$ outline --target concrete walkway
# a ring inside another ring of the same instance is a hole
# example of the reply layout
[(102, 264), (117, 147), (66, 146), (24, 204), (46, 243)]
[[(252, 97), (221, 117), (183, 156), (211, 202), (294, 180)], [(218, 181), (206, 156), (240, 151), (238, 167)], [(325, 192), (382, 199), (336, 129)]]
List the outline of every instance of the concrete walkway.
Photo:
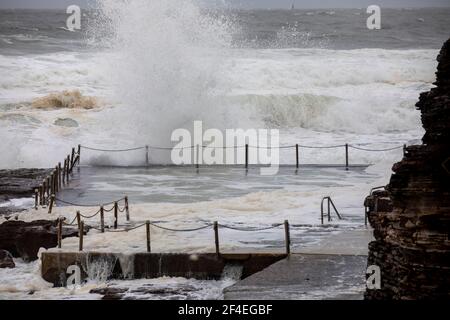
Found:
[(323, 254), (336, 255), (336, 254), (343, 255), (368, 255), (368, 243), (374, 240), (372, 229), (366, 229), (364, 230), (349, 230), (336, 234), (332, 234), (317, 244), (301, 248), (296, 248), (292, 251), (295, 253)]
[(333, 235), (325, 239), (316, 245), (296, 250), (289, 258), (280, 261), (224, 290), (224, 300), (283, 299), (295, 300), (306, 299), (322, 299), (353, 300), (363, 299), (365, 288), (365, 271), (367, 267), (367, 246), (372, 238), (371, 230), (354, 230)]

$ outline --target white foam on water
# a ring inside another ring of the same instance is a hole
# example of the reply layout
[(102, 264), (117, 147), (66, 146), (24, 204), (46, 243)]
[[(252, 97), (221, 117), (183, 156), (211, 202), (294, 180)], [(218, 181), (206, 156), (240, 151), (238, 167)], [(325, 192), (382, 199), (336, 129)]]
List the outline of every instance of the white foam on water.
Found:
[(226, 264), (223, 271), (222, 272), (222, 279), (225, 280), (229, 280), (238, 281), (241, 279), (243, 270), (243, 265), (235, 264)]
[[(397, 135), (403, 135), (402, 141), (421, 138), (420, 116), (414, 106), (420, 92), (428, 90), (434, 82), (437, 50), (396, 50), (374, 49), (342, 50), (314, 49), (237, 49), (231, 47), (231, 32), (236, 27), (224, 17), (214, 17), (204, 13), (198, 8), (195, 1), (165, 1), (151, 2), (139, 0), (125, 4), (117, 1), (105, 1), (101, 3), (103, 22), (92, 28), (93, 32), (109, 27), (114, 31), (112, 36), (104, 38), (101, 49), (80, 53), (54, 53), (42, 55), (0, 56), (0, 70), (9, 76), (0, 78), (0, 135), (5, 138), (0, 146), (0, 168), (15, 167), (47, 167), (62, 159), (70, 150), (70, 146), (79, 144), (109, 148), (125, 148), (144, 145), (171, 146), (170, 135), (174, 128), (191, 128), (193, 120), (203, 120), (205, 128), (249, 128), (276, 127), (282, 131), (284, 144), (289, 140), (311, 144), (332, 144), (341, 137), (351, 143), (363, 135), (363, 143), (390, 141)], [(37, 110), (29, 106), (33, 99), (64, 90), (79, 90), (83, 95), (101, 98), (104, 104), (94, 110)], [(133, 165), (142, 164), (142, 152), (137, 151), (118, 155), (85, 152), (82, 159), (91, 164)], [(69, 118), (77, 121), (80, 127), (70, 128), (54, 125), (56, 118)], [(169, 152), (152, 152), (151, 157), (152, 162), (170, 163)], [(17, 116), (26, 116), (20, 122)]]

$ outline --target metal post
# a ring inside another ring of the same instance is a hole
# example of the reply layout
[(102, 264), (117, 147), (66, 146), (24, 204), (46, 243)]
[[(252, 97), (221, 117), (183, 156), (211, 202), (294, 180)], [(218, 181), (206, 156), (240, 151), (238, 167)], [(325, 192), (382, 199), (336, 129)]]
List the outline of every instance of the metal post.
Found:
[(105, 232), (104, 227), (104, 210), (103, 206), (101, 206), (100, 211), (100, 216), (101, 232), (103, 233)]
[(114, 202), (114, 229), (117, 229), (118, 225), (118, 203), (116, 202)]
[(321, 223), (323, 226), (324, 222), (324, 214), (323, 205), (324, 199), (322, 199), (321, 206)]
[(199, 161), (200, 153), (200, 146), (198, 143), (196, 146), (196, 167), (197, 171), (199, 168), (199, 164), (200, 160)]
[(49, 200), (50, 194), (50, 179), (51, 178), (47, 177), (45, 187), (46, 185), (46, 203), (47, 205)]
[(50, 194), (54, 194), (55, 193), (54, 186), (54, 172), (52, 172), (50, 176)]
[(37, 211), (38, 207), (39, 195), (39, 190), (37, 189), (35, 189), (35, 208)]
[(69, 183), (70, 167), (70, 155), (68, 155), (67, 158), (67, 164), (66, 177), (67, 183)]
[(128, 223), (130, 220), (129, 205), (128, 198), (126, 195), (124, 200), (125, 202), (126, 219)]
[(59, 190), (62, 190), (62, 171), (61, 162), (59, 162), (58, 165), (58, 186)]
[(43, 197), (43, 192), (44, 188), (42, 183), (39, 187), (39, 203), (42, 207), (43, 203), (43, 201), (44, 195)]
[(54, 174), (54, 194), (55, 194), (59, 192), (59, 178), (58, 180), (59, 174), (58, 168), (59, 170), (59, 168), (56, 164)]
[(150, 253), (151, 253), (151, 242), (150, 225), (150, 221), (146, 221), (146, 238), (147, 252)]
[(58, 222), (58, 235), (57, 233), (58, 239), (58, 248), (61, 249), (62, 245), (62, 230), (63, 218), (60, 217)]
[(339, 219), (343, 219), (342, 218), (334, 203), (331, 198), (330, 196), (329, 202), (330, 201), (332, 206), (335, 211), (335, 212)]
[(78, 228), (80, 228), (81, 220), (81, 216), (80, 211), (77, 211), (76, 214)]
[(219, 237), (219, 235), (218, 230), (219, 230), (218, 226), (218, 222), (216, 220), (214, 223), (215, 245), (216, 254), (219, 256), (220, 256)]
[(285, 235), (286, 253), (288, 255), (290, 255), (290, 247), (291, 243), (290, 236), (290, 228), (288, 220), (285, 220), (284, 223), (285, 231)]
[(83, 251), (83, 244), (84, 228), (84, 222), (82, 221), (80, 222), (79, 231), (79, 251)]
[(50, 202), (48, 212), (50, 215), (52, 212), (52, 211), (55, 199), (55, 195), (53, 193), (50, 198)]
[(78, 165), (80, 165), (81, 155), (81, 146), (79, 143), (78, 148), (78, 162), (77, 160)]
[(149, 146), (147, 145), (145, 146), (146, 150), (146, 166), (149, 166)]
[(72, 148), (72, 150), (70, 162), (70, 170), (71, 172), (74, 164), (75, 156), (75, 148)]
[(44, 178), (42, 186), (42, 205), (46, 205), (46, 195), (47, 189), (46, 185), (46, 181)]
[(47, 185), (46, 183), (47, 189), (47, 198), (50, 197), (51, 193), (51, 179), (49, 175), (47, 178)]
[(64, 159), (64, 166), (62, 174), (62, 181), (65, 186), (66, 184), (66, 175), (67, 159)]
[(347, 144), (345, 145), (346, 159), (346, 170), (349, 170), (349, 145)]
[(299, 146), (300, 145), (296, 144), (296, 168), (299, 169)]
[(248, 170), (249, 162), (249, 146), (247, 143), (245, 146), (245, 166), (246, 170)]
[(331, 220), (330, 200), (331, 200), (328, 196), (327, 200), (328, 214), (328, 222), (332, 221)]

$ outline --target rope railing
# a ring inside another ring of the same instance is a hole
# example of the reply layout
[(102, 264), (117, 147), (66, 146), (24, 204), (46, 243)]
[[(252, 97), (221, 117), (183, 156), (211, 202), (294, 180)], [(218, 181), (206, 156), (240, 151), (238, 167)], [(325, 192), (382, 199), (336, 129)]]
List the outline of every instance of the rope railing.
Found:
[(389, 151), (398, 150), (404, 148), (404, 146), (397, 146), (392, 148), (378, 149), (370, 149), (366, 148), (358, 147), (354, 145), (350, 145), (348, 146), (354, 149), (362, 151), (375, 152), (385, 152)]
[(196, 148), (197, 146), (203, 149), (240, 149), (248, 147), (248, 148), (261, 149), (292, 149), (297, 147), (301, 148), (318, 149), (329, 149), (346, 147), (346, 146), (363, 151), (376, 151), (381, 152), (386, 151), (390, 151), (399, 149), (404, 148), (405, 145), (396, 146), (391, 148), (381, 149), (368, 149), (357, 146), (363, 146), (368, 144), (360, 144), (342, 144), (336, 145), (322, 146), (302, 145), (298, 144), (279, 146), (257, 146), (251, 145), (229, 146), (222, 146), (200, 145), (194, 145), (182, 147), (170, 147), (152, 146), (148, 145), (139, 147), (132, 148), (118, 149), (106, 149), (90, 147), (81, 145), (81, 149), (82, 148), (93, 151), (106, 152), (124, 152), (142, 150), (146, 149), (163, 150), (184, 150)]
[(58, 202), (69, 205), (79, 207), (94, 207), (101, 206), (101, 205), (105, 206), (109, 205), (126, 200), (126, 197), (121, 198), (117, 200), (111, 201), (106, 203), (98, 204), (83, 204), (75, 203), (60, 199), (55, 197), (55, 200)]
[[(105, 233), (105, 221), (104, 216), (105, 212), (108, 213), (114, 211), (114, 229), (118, 229), (119, 219), (119, 214), (125, 211), (126, 215), (126, 220), (129, 224), (130, 220), (130, 215), (128, 198), (127, 196), (115, 202), (112, 208), (106, 209), (103, 205), (94, 213), (90, 213), (88, 214), (77, 211), (76, 214), (71, 223), (64, 222), (65, 225), (71, 226), (75, 225), (75, 221), (77, 221), (78, 228), (82, 220), (81, 218), (87, 219), (91, 219), (99, 215), (100, 215), (100, 228), (95, 227), (86, 225), (87, 226)], [(119, 201), (124, 201), (124, 207), (120, 210)], [(87, 205), (83, 205), (83, 207), (87, 207)]]
[(174, 232), (194, 232), (204, 230), (213, 227), (215, 240), (216, 254), (220, 257), (219, 236), (219, 228), (222, 228), (246, 232), (251, 232), (268, 230), (278, 228), (284, 225), (285, 233), (286, 254), (290, 254), (291, 241), (290, 238), (290, 228), (289, 223), (287, 220), (283, 223), (273, 224), (266, 227), (254, 227), (240, 228), (224, 224), (219, 224), (216, 220), (214, 223), (210, 223), (194, 228), (177, 229), (161, 226), (161, 225), (148, 220), (144, 223), (139, 224), (133, 227), (122, 229), (117, 229), (117, 224), (113, 230), (105, 230), (103, 225), (99, 227), (92, 225), (85, 224), (83, 220), (81, 220), (79, 212), (77, 212), (77, 217), (70, 223), (65, 222), (66, 218), (58, 218), (58, 248), (62, 247), (62, 225), (73, 226), (76, 220), (78, 220), (77, 224), (79, 233), (79, 251), (83, 251), (84, 236), (85, 228), (93, 229), (103, 233), (107, 232), (118, 233), (128, 232), (136, 230), (146, 226), (146, 238), (147, 252), (151, 254), (151, 226), (165, 231)]
[(75, 148), (72, 148), (72, 152), (64, 159), (64, 167), (62, 167), (61, 162), (58, 162), (54, 168), (56, 168), (50, 172), (39, 186), (35, 190), (35, 209), (37, 210), (39, 206), (49, 206), (49, 214), (51, 213), (57, 194), (65, 187), (69, 185), (69, 182), (75, 166), (80, 164), (81, 152), (81, 145), (78, 145), (78, 149), (76, 152)]
[(241, 228), (227, 225), (219, 224), (219, 227), (232, 230), (238, 231), (247, 232), (264, 231), (273, 229), (278, 228), (284, 224), (280, 223), (278, 224), (274, 224), (270, 226), (266, 227), (259, 228), (255, 227)]
[(98, 211), (93, 214), (87, 215), (85, 214), (81, 214), (80, 212), (80, 216), (86, 219), (90, 219), (98, 215), (98, 213), (99, 215), (101, 210), (99, 209)]
[(141, 147), (130, 148), (122, 149), (106, 149), (96, 148), (85, 146), (81, 146), (81, 148), (93, 151), (106, 152), (127, 152), (141, 150), (146, 148), (145, 146)]
[(150, 225), (162, 230), (174, 232), (191, 232), (198, 231), (209, 228), (210, 227), (214, 225), (212, 224), (208, 224), (200, 227), (187, 229), (176, 229), (164, 227), (155, 223), (150, 222)]
[(148, 167), (149, 165), (149, 150), (164, 150), (168, 151), (173, 150), (181, 150), (196, 149), (196, 161), (195, 165), (198, 170), (200, 165), (198, 155), (201, 151), (199, 150), (210, 149), (241, 149), (245, 148), (245, 167), (248, 171), (249, 165), (249, 149), (262, 149), (269, 150), (276, 149), (280, 150), (291, 149), (295, 149), (296, 168), (299, 169), (300, 165), (300, 149), (328, 149), (345, 148), (345, 167), (348, 171), (350, 166), (349, 161), (349, 148), (365, 152), (387, 152), (397, 150), (403, 148), (405, 154), (406, 152), (406, 144), (400, 146), (378, 149), (380, 148), (369, 148), (367, 143), (352, 144), (346, 143), (344, 144), (321, 146), (305, 145), (297, 144), (293, 145), (269, 146), (250, 145), (248, 144), (237, 146), (229, 146), (195, 145), (180, 147), (168, 147), (152, 146), (148, 145), (134, 148), (116, 149), (109, 149), (97, 148), (80, 145), (79, 149), (83, 148), (89, 150), (105, 152), (123, 152), (139, 150), (145, 150), (145, 162)]

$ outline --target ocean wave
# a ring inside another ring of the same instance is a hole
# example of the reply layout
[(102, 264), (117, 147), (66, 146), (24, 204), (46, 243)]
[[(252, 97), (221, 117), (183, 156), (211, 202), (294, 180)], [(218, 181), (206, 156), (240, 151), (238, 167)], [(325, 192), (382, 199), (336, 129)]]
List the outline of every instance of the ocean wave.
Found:
[(56, 93), (52, 93), (43, 97), (35, 99), (32, 103), (32, 107), (41, 109), (52, 108), (59, 108), (82, 109), (92, 109), (99, 106), (98, 98), (87, 96), (83, 96), (79, 90), (67, 91)]
[[(420, 118), (415, 108), (415, 96), (396, 100), (390, 97), (390, 93), (383, 98), (376, 100), (369, 96), (347, 98), (329, 95), (305, 93), (289, 94), (264, 94), (247, 94), (237, 95), (219, 99), (226, 100), (229, 107), (244, 111), (237, 113), (241, 115), (247, 114), (249, 119), (257, 119), (263, 127), (284, 129), (291, 128), (300, 128), (325, 132), (342, 132), (372, 134), (391, 132), (402, 130), (412, 130), (420, 126)], [(259, 126), (256, 122), (252, 126)]]
[(259, 114), (267, 127), (299, 127), (308, 128), (314, 120), (323, 116), (330, 107), (340, 99), (332, 96), (308, 94), (268, 94), (264, 95), (252, 94), (246, 94), (244, 95), (232, 96), (227, 99), (230, 104), (238, 105), (248, 109), (252, 109), (254, 114)]

